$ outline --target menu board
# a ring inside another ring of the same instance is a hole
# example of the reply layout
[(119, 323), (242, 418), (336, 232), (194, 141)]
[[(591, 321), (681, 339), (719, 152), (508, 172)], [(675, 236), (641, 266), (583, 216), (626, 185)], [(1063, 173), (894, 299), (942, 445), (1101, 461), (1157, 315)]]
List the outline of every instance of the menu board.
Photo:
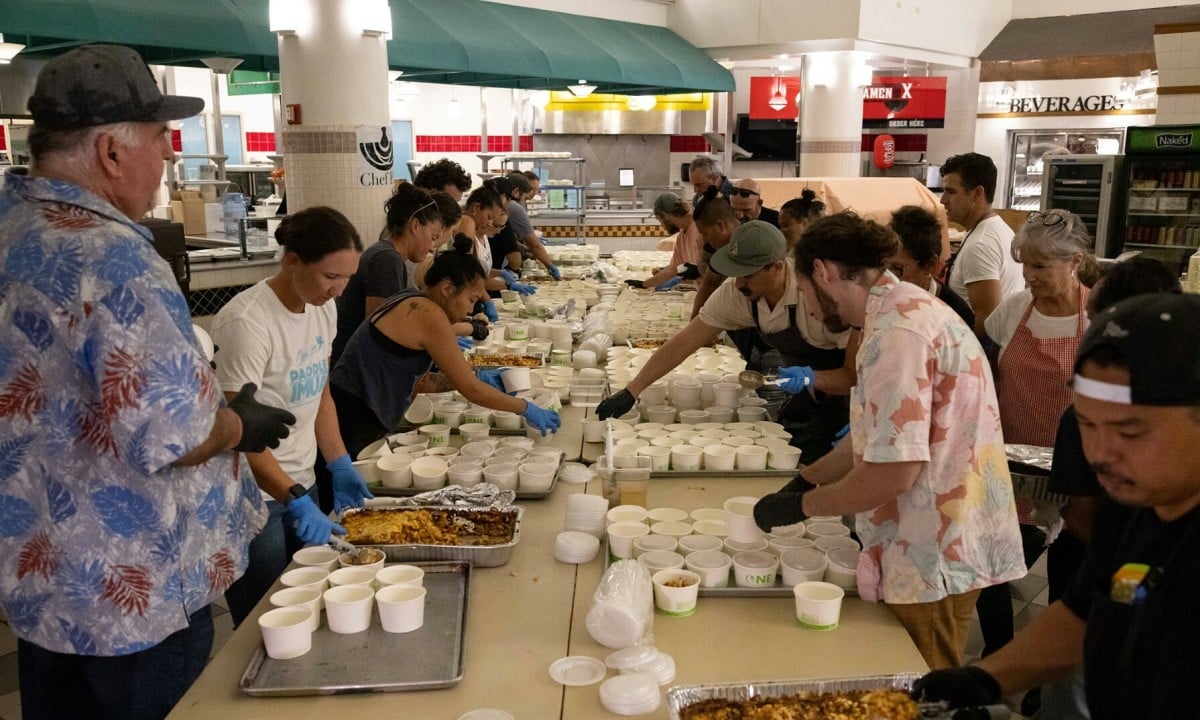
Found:
[(862, 88), (863, 100), (863, 129), (943, 128), (945, 123), (946, 77), (876, 76), (871, 85)]

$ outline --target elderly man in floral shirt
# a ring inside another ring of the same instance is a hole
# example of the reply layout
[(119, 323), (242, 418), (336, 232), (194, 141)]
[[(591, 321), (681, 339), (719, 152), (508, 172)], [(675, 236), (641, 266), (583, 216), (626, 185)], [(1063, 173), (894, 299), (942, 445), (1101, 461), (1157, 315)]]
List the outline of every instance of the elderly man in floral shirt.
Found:
[(819, 486), (806, 492), (792, 492), (799, 483), (761, 499), (755, 509), (755, 518), (764, 529), (795, 522), (813, 515), (856, 515), (856, 529), (864, 547), (857, 569), (859, 592), (864, 599), (884, 602), (905, 626), (930, 668), (958, 666), (962, 661), (968, 625), (980, 588), (1021, 577), (1026, 573), (991, 371), (979, 342), (954, 311), (922, 289), (900, 281), (883, 267), (899, 243), (889, 228), (844, 212), (814, 222), (795, 249), (796, 271), (809, 308), (818, 308), (829, 329), (862, 328), (863, 340), (857, 358), (857, 384), (851, 394), (851, 438), (805, 471), (804, 479)]

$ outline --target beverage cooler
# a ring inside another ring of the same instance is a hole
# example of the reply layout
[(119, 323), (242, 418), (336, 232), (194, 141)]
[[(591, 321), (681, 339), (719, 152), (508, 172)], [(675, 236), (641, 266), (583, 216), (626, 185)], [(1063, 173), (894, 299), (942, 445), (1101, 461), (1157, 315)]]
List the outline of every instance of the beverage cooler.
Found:
[(1043, 181), (1046, 163), (1053, 157), (1075, 155), (1117, 155), (1122, 152), (1123, 128), (1105, 129), (1061, 130), (1057, 129), (1010, 131), (1009, 181), (1005, 191), (1003, 207), (1015, 210), (1035, 211), (1041, 209)]
[(1147, 126), (1128, 128), (1124, 177), (1122, 192), (1124, 200), (1120, 251), (1137, 250), (1166, 264), (1172, 271), (1181, 272), (1186, 269), (1188, 258), (1200, 245), (1200, 126)]
[(1075, 213), (1086, 223), (1089, 233), (1095, 240), (1093, 253), (1100, 257), (1108, 257), (1114, 245), (1112, 234), (1116, 208), (1118, 204), (1115, 189), (1120, 181), (1123, 157), (1118, 155), (1069, 155), (1048, 157), (1044, 168), (1040, 210), (1061, 209)]

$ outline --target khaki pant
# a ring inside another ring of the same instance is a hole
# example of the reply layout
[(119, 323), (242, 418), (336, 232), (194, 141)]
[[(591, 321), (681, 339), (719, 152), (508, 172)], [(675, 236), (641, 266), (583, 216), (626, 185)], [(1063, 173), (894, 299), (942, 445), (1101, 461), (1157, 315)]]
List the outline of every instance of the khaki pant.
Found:
[(974, 590), (962, 594), (949, 596), (937, 602), (906, 604), (886, 604), (905, 628), (922, 656), (932, 670), (957, 667), (961, 665), (967, 642), (969, 625), (980, 590)]

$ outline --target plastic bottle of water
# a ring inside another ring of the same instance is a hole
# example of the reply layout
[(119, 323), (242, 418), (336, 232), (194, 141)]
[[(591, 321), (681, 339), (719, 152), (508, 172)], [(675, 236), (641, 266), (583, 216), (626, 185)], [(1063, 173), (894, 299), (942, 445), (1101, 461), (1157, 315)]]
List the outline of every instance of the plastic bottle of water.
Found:
[(225, 234), (236, 237), (238, 233), (238, 220), (246, 216), (245, 197), (243, 193), (229, 192), (222, 195), (222, 210), (224, 229)]

